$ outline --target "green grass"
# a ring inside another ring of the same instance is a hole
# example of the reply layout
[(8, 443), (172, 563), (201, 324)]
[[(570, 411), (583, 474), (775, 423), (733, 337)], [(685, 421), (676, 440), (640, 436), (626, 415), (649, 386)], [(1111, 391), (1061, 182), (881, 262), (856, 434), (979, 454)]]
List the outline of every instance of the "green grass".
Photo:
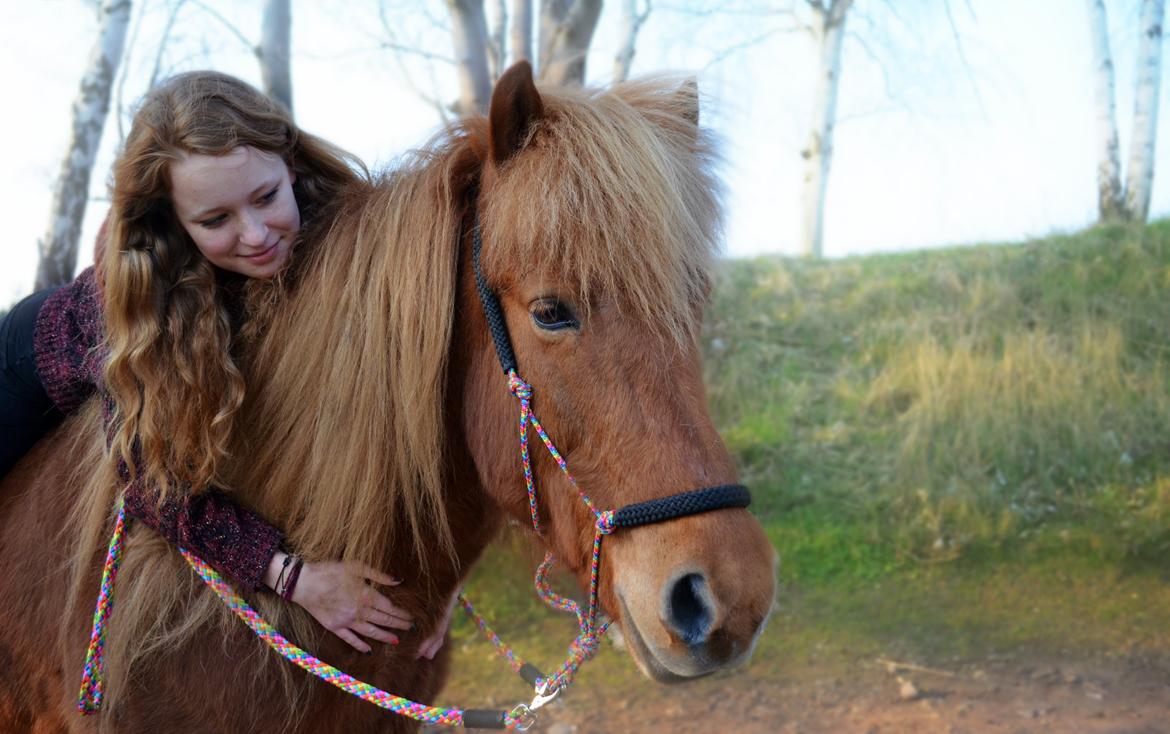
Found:
[[(771, 258), (726, 262), (706, 329), (707, 375), (714, 417), (748, 480), (762, 497), (757, 510), (785, 545), (793, 507), (837, 523), (831, 531), (891, 548), (898, 562), (954, 558), (974, 548), (1008, 546), (1051, 528), (1092, 527), (1098, 544), (1115, 556), (1169, 551), (1170, 431), (1163, 427), (1170, 408), (1170, 255), (1170, 223), (1161, 222), (1144, 229), (1106, 228), (1026, 243), (819, 262)], [(855, 572), (871, 574), (874, 557), (858, 552)], [(802, 566), (796, 572), (821, 576), (825, 569)]]

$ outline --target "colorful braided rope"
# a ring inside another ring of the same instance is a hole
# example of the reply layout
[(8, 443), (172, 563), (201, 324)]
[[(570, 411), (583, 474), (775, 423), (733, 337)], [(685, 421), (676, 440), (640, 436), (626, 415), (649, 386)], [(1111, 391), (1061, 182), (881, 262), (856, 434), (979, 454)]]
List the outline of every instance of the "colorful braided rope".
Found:
[(465, 594), (459, 594), (459, 601), (466, 614), (473, 620), (481, 631), (508, 663), (514, 672), (519, 673), (526, 662), (513, 652), (490, 627), (485, 619), (475, 611), (473, 606)]
[[(580, 665), (594, 655), (610, 623), (598, 624), (601, 546), (603, 537), (614, 530), (614, 515), (612, 511), (600, 511), (589, 496), (580, 488), (568, 467), (567, 462), (552, 442), (531, 407), (532, 389), (513, 369), (508, 372), (509, 391), (520, 401), (520, 429), (519, 434), (522, 466), (534, 530), (539, 534), (543, 534), (539, 516), (535, 482), (528, 447), (528, 423), (532, 424), (544, 445), (566, 478), (596, 518), (595, 534), (591, 557), (589, 603), (588, 611), (583, 614), (577, 602), (554, 593), (547, 581), (547, 575), (556, 558), (549, 552), (535, 574), (535, 586), (539, 597), (551, 607), (573, 613), (577, 618), (580, 633), (571, 645), (569, 657), (559, 669), (548, 677), (547, 684), (553, 689), (562, 689), (571, 684)], [(506, 655), (512, 665), (514, 657), (509, 649)], [(496, 636), (480, 624), (490, 638)], [(479, 625), (480, 618), (469, 609)]]
[(125, 521), (125, 505), (120, 501), (113, 534), (108, 547), (106, 560), (103, 567), (99, 596), (94, 615), (90, 642), (87, 651), (78, 701), (78, 708), (82, 715), (91, 715), (100, 709), (104, 693), (104, 649), (106, 637), (106, 624), (112, 611), (114, 600), (113, 592), (115, 579), (121, 563)]
[(280, 655), (299, 667), (346, 692), (394, 713), (427, 723), (460, 726), (463, 722), (463, 710), (428, 706), (386, 692), (359, 680), (316, 658), (287, 640), (269, 624), (213, 569), (201, 560), (184, 549), (179, 549), (182, 555), (201, 578), (240, 619), (259, 637)]

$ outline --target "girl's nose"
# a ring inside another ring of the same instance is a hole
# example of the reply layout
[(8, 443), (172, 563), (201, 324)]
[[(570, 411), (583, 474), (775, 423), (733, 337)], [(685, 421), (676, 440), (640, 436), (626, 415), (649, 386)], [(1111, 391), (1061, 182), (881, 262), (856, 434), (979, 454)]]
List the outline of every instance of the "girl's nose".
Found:
[(267, 239), (268, 229), (262, 218), (254, 215), (244, 214), (241, 220), (241, 229), (239, 237), (241, 243), (247, 246), (254, 247), (260, 247), (264, 245)]

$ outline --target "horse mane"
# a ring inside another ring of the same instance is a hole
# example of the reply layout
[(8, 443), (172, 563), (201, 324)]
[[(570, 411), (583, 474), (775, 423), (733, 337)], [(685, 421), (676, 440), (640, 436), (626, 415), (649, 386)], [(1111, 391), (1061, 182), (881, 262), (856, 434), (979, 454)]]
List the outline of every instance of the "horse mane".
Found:
[(447, 356), (451, 348), (460, 235), (469, 192), (477, 179), (486, 132), (481, 120), (469, 120), (448, 129), (435, 140), (374, 180), (350, 186), (304, 236), (313, 248), (297, 264), (291, 288), (274, 296), (259, 282), (260, 292), (249, 294), (252, 313), (241, 341), (250, 387), (229, 483), (246, 489), (246, 498), (287, 533), (292, 548), (311, 560), (355, 560), (381, 568), (405, 528), (418, 563), (454, 552), (444, 503), (444, 411)]
[[(413, 549), (411, 558), (393, 557), (395, 564), (456, 560), (444, 502), (448, 474), (445, 395), (459, 274), (460, 246), (489, 149), (487, 118), (478, 115), (455, 123), (386, 172), (352, 185), (310, 223), (289, 271), (276, 281), (249, 284), (244, 300), (247, 319), (236, 343), (248, 388), (220, 483), (241, 503), (255, 508), (286, 533), (291, 547), (311, 560), (355, 560), (385, 569), (392, 550)], [(531, 132), (530, 149), (502, 165), (481, 218), (488, 276), (532, 262), (575, 285), (583, 307), (604, 295), (664, 335), (681, 342), (695, 337), (721, 224), (712, 141), (696, 127), (693, 84), (672, 77), (627, 82), (608, 90), (542, 90), (545, 113)], [(239, 622), (191, 579), (180, 558), (153, 534), (135, 531), (129, 536), (107, 646), (107, 706), (115, 707), (128, 679), (152, 651), (177, 651), (210, 626), (233, 630)], [(70, 528), (76, 531), (75, 568), (69, 610), (91, 603), (91, 569), (108, 531), (112, 476), (91, 476)], [(312, 650), (321, 633), (304, 612), (267, 594), (249, 595), (269, 621)], [(278, 665), (290, 698), (308, 695), (302, 676)], [(254, 682), (274, 673), (270, 658), (256, 641)], [(94, 411), (79, 430), (101, 433)]]

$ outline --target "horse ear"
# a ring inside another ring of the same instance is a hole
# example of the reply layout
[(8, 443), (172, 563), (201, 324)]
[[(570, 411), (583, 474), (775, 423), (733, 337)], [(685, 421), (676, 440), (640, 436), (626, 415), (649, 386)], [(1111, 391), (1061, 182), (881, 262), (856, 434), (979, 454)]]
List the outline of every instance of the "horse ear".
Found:
[(679, 106), (683, 116), (697, 126), (699, 123), (699, 96), (697, 80), (695, 76), (690, 76), (683, 81), (676, 91)]
[(521, 149), (525, 143), (531, 127), (543, 114), (543, 103), (533, 81), (532, 67), (526, 59), (513, 64), (498, 80), (491, 98), (489, 116), (489, 132), (491, 159), (497, 165), (502, 164)]

